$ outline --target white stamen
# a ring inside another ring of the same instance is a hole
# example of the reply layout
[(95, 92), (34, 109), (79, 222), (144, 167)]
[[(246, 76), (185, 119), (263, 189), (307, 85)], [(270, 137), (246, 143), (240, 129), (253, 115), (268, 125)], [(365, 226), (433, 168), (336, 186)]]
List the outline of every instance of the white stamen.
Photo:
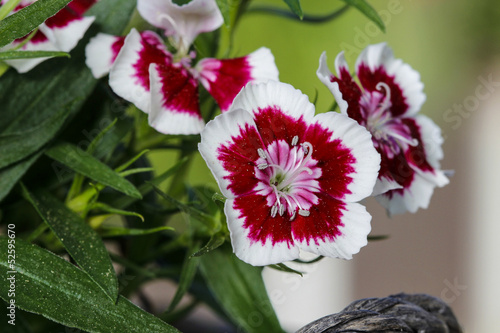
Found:
[(376, 84), (376, 89), (380, 91), (385, 90), (385, 96), (386, 94), (384, 101), (384, 105), (389, 101), (390, 103), (391, 95), (391, 91), (389, 85), (384, 82), (380, 82)]
[(296, 215), (296, 211), (294, 211), (292, 216), (291, 216), (289, 220), (292, 221), (295, 219)]
[(273, 217), (273, 218), (277, 215), (278, 209), (279, 208), (275, 205), (273, 205), (271, 209), (271, 217)]
[(306, 210), (300, 210), (299, 209), (298, 214), (302, 216), (307, 217), (310, 215), (310, 212)]
[(258, 169), (263, 170), (269, 167), (269, 165), (265, 163), (261, 163), (263, 164), (259, 164), (258, 167), (257, 165)]
[(284, 216), (283, 215), (285, 211), (285, 206), (283, 205), (281, 205), (279, 209), (279, 212), (280, 216)]
[(400, 135), (393, 132), (387, 132), (386, 134), (395, 138), (401, 141), (406, 143), (411, 146), (415, 147), (418, 146), (419, 142), (416, 138), (408, 139), (403, 136)]
[(294, 146), (298, 143), (298, 139), (299, 139), (297, 135), (295, 136), (294, 136), (292, 140), (291, 145)]
[(257, 150), (260, 157), (264, 159), (267, 159), (267, 157), (263, 149), (262, 148), (258, 148)]

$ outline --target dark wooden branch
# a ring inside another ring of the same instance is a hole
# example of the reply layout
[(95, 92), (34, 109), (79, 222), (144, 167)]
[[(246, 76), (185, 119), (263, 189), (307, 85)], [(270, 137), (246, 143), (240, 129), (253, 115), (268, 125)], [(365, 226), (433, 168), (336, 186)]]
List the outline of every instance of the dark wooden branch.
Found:
[(358, 300), (352, 303), (339, 313), (323, 317), (301, 328), (297, 333), (344, 333), (377, 332), (383, 333), (396, 332), (421, 333), (463, 333), (450, 307), (440, 299), (424, 294), (406, 294), (402, 293), (383, 298), (371, 298)]

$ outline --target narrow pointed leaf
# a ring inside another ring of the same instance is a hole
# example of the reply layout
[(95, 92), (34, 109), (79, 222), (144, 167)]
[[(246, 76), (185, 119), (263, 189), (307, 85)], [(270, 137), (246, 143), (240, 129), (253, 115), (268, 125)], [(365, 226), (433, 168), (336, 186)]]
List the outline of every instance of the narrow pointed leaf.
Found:
[(356, 8), (357, 9), (372, 21), (384, 32), (385, 32), (385, 25), (375, 9), (366, 1), (364, 0), (342, 0), (342, 1), (351, 6)]
[[(224, 246), (201, 257), (200, 258), (201, 262), (200, 269), (208, 286), (221, 306), (234, 323), (244, 331), (249, 333), (274, 332), (283, 332), (281, 328), (266, 291), (264, 283), (262, 279), (262, 268), (249, 265), (238, 259), (231, 251), (230, 246)], [(249, 319), (250, 313), (259, 318), (259, 325), (253, 325)]]
[(217, 221), (211, 216), (202, 211), (188, 205), (179, 201), (173, 197), (167, 194), (162, 191), (156, 186), (152, 185), (155, 192), (165, 199), (170, 203), (185, 213), (209, 226), (215, 227), (217, 225)]
[[(0, 283), (4, 286), (8, 285), (8, 278), (14, 274), (16, 281), (16, 306), (21, 309), (41, 315), (55, 322), (89, 332), (129, 332), (154, 333), (177, 333), (177, 330), (159, 319), (137, 307), (121, 295), (116, 303), (110, 301), (106, 294), (81, 270), (54, 254), (35, 245), (27, 243), (20, 239), (16, 239), (15, 245), (16, 253), (16, 273), (12, 273), (7, 261), (7, 256), (0, 256)], [(0, 248), (3, 253), (7, 253), (8, 243), (8, 237), (0, 237)], [(0, 288), (0, 297), (5, 300), (11, 299), (8, 295), (8, 288)]]
[(303, 12), (300, 4), (300, 0), (284, 0), (287, 5), (289, 6), (293, 13), (299, 17), (301, 20), (303, 17)]
[(0, 21), (0, 47), (7, 45), (16, 39), (23, 37), (41, 24), (48, 18), (54, 15), (68, 4), (72, 0), (39, 0)]
[(214, 250), (219, 247), (224, 243), (225, 239), (224, 235), (218, 234), (214, 234), (210, 239), (208, 243), (202, 248), (198, 251), (191, 255), (194, 257), (198, 257), (208, 253)]
[(67, 166), (73, 170), (89, 178), (102, 184), (113, 188), (135, 198), (142, 198), (140, 192), (136, 189), (134, 185), (103, 163), (88, 153), (69, 143), (60, 143), (46, 150), (46, 155), (59, 162)]
[[(176, 174), (179, 169), (186, 163), (187, 159), (188, 158), (184, 158), (177, 163), (169, 169), (160, 175), (149, 182), (139, 186), (139, 191), (143, 197), (152, 191), (153, 191), (154, 186), (157, 186), (170, 177)], [(134, 203), (137, 199), (132, 198), (128, 197), (124, 197), (118, 199), (111, 204), (113, 207), (117, 207), (123, 209)]]
[(267, 266), (269, 267), (276, 270), (284, 272), (297, 274), (301, 276), (302, 278), (303, 274), (303, 273), (293, 269), (289, 267), (282, 263), (278, 263), (280, 264), (270, 265)]
[(118, 282), (107, 251), (102, 241), (92, 228), (85, 223), (78, 215), (70, 210), (61, 202), (47, 193), (38, 192), (32, 194), (23, 186), (23, 195), (33, 206), (45, 222), (46, 222), (67, 251), (83, 271), (85, 271), (90, 277), (109, 297), (108, 302), (114, 303), (118, 295)]
[(17, 59), (37, 58), (44, 57), (70, 57), (70, 54), (65, 52), (49, 51), (7, 51), (3, 52), (0, 52), (0, 60)]

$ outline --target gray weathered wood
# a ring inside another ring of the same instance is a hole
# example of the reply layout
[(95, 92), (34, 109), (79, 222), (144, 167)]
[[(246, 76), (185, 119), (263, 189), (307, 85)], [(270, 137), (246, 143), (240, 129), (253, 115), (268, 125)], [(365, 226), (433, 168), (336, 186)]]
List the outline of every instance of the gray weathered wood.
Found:
[(462, 331), (450, 307), (440, 299), (424, 294), (406, 294), (402, 293), (382, 298), (371, 298), (358, 300), (352, 303), (339, 313), (323, 317), (301, 328), (297, 333), (344, 333), (377, 332), (385, 333), (394, 332), (423, 333), (461, 333)]

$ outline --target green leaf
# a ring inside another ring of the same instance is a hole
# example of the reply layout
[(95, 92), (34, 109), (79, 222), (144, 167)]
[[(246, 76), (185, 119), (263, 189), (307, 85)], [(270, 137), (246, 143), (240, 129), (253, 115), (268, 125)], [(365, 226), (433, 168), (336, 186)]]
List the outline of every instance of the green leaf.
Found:
[(102, 184), (113, 188), (135, 198), (142, 198), (140, 192), (136, 189), (134, 185), (114, 171), (105, 164), (101, 162), (85, 151), (69, 143), (62, 142), (48, 149), (45, 154), (55, 160), (67, 166), (78, 173), (79, 173)]
[(101, 226), (99, 229), (102, 237), (128, 236), (132, 236), (145, 235), (154, 233), (162, 231), (171, 231), (175, 230), (174, 228), (165, 226), (155, 228), (147, 229), (139, 229), (119, 227), (109, 226)]
[[(227, 314), (239, 328), (246, 332), (254, 333), (269, 332), (283, 332), (268, 297), (262, 278), (262, 268), (249, 265), (238, 259), (231, 251), (230, 246), (224, 246), (199, 258), (201, 262), (200, 268), (206, 282), (217, 300)], [(258, 322), (250, 319), (260, 318)]]
[(173, 311), (187, 291), (191, 285), (195, 276), (197, 270), (200, 262), (199, 258), (190, 255), (194, 252), (198, 251), (199, 247), (200, 247), (199, 242), (193, 242), (189, 247), (185, 257), (181, 272), (179, 279), (179, 284), (174, 297), (168, 307), (167, 312)]
[(0, 170), (0, 202), (6, 197), (14, 186), (31, 166), (41, 155), (43, 151), (41, 151), (31, 156), (24, 160)]
[(214, 234), (216, 235), (212, 235), (212, 236), (207, 244), (202, 248), (198, 251), (191, 255), (194, 257), (198, 257), (208, 253), (214, 250), (222, 245), (225, 241), (225, 236), (221, 234)]
[(287, 5), (289, 6), (293, 13), (299, 17), (301, 20), (303, 17), (303, 12), (300, 4), (300, 0), (284, 0)]
[(0, 47), (7, 45), (16, 39), (23, 37), (41, 24), (48, 18), (54, 15), (68, 4), (72, 0), (38, 0), (32, 4), (5, 18), (4, 20), (0, 21)]
[[(4, 286), (9, 285), (7, 278), (14, 276), (16, 283), (15, 300), (17, 308), (39, 314), (49, 319), (69, 327), (73, 327), (90, 332), (120, 332), (173, 333), (179, 331), (164, 322), (134, 305), (121, 295), (116, 303), (110, 302), (106, 294), (82, 271), (63, 259), (35, 245), (29, 244), (17, 238), (15, 242), (16, 259), (15, 263), (16, 273), (10, 273), (11, 269), (7, 261), (7, 256), (0, 256), (0, 283)], [(2, 253), (7, 253), (9, 238), (0, 236), (0, 248)], [(0, 297), (5, 300), (9, 300), (8, 289), (1, 287), (0, 292)]]
[(85, 271), (90, 277), (111, 299), (113, 303), (118, 295), (118, 282), (107, 251), (102, 241), (92, 228), (85, 223), (78, 215), (70, 210), (61, 202), (47, 193), (38, 192), (34, 194), (29, 193), (26, 188), (22, 185), (23, 195), (33, 206), (45, 222), (46, 222), (67, 251), (83, 271)]
[(37, 58), (44, 57), (66, 57), (70, 58), (70, 54), (65, 52), (47, 51), (6, 51), (4, 52), (0, 52), (0, 60), (17, 59)]
[(380, 17), (375, 9), (368, 3), (364, 0), (340, 0), (351, 6), (356, 8), (357, 9), (372, 21), (384, 32), (385, 32), (385, 27), (384, 23)]

